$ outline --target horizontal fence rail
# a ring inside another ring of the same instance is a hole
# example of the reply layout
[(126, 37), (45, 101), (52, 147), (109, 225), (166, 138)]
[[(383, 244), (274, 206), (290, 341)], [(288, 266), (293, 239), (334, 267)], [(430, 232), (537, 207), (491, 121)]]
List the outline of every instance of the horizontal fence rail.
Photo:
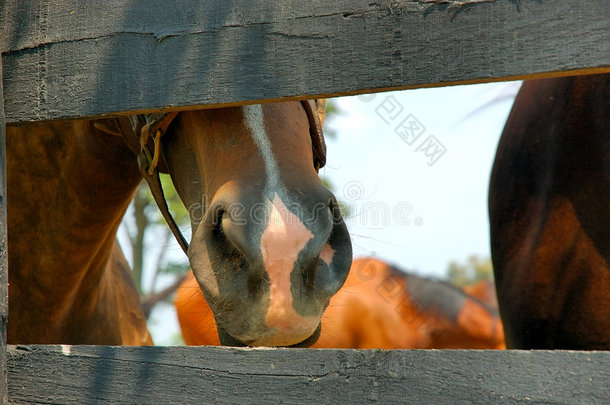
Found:
[(610, 352), (426, 350), (402, 350), (246, 349), (211, 347), (164, 347), (42, 346), (9, 346), (7, 351), (9, 375), (9, 402), (14, 403), (45, 403), (51, 397), (54, 403), (278, 403), (419, 403), (442, 404), (540, 403), (601, 404), (610, 399)]
[(190, 107), (230, 105), (266, 100), (352, 94), (393, 89), (503, 80), (526, 77), (610, 71), (610, 20), (607, 0), (486, 0), (367, 1), (363, 0), (257, 2), (180, 0), (172, 9), (165, 0), (131, 1), (4, 0), (0, 6), (0, 48), (3, 52), (6, 118), (8, 123), (94, 116), (108, 113)]

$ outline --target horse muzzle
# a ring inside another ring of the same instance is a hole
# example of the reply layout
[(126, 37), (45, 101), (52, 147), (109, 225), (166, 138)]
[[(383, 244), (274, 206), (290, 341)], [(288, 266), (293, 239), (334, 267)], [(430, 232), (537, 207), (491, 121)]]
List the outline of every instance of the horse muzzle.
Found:
[(213, 201), (196, 231), (189, 249), (189, 257), (195, 275), (216, 319), (222, 344), (258, 346), (288, 346), (313, 344), (319, 335), (321, 317), (331, 298), (343, 284), (350, 268), (352, 255), (350, 238), (337, 207), (335, 197), (324, 188), (324, 197), (316, 199), (319, 205), (306, 200), (291, 204), (277, 194), (261, 203), (233, 210), (229, 201), (221, 199)]

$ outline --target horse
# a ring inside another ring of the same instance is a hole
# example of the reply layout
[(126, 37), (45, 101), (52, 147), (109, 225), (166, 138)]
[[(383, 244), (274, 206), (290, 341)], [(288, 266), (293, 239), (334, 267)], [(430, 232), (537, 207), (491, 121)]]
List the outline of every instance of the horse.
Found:
[[(9, 343), (143, 345), (152, 343), (131, 277), (116, 243), (116, 231), (139, 182), (146, 179), (168, 223), (187, 255), (199, 285), (217, 318), (221, 337), (224, 345), (287, 346), (311, 344), (318, 337), (322, 315), (331, 297), (344, 282), (351, 263), (351, 242), (333, 194), (324, 186), (317, 173), (326, 160), (318, 103), (291, 101), (270, 104), (166, 113), (120, 115), (91, 119), (26, 124), (7, 127), (7, 159), (9, 279), (9, 306), (8, 339)], [(159, 172), (169, 173), (181, 199), (189, 211), (192, 235), (189, 245), (168, 212), (159, 183)]]
[[(333, 298), (322, 319), (322, 329), (319, 339), (311, 348), (412, 349), (441, 349), (446, 348), (505, 349), (502, 325), (497, 312), (475, 297), (469, 295), (457, 287), (445, 282), (432, 280), (405, 273), (396, 267), (374, 258), (363, 258), (354, 261), (346, 282)], [(174, 302), (185, 343), (189, 345), (218, 345), (219, 341), (213, 314), (198, 288), (195, 279), (191, 274), (177, 290)]]
[(495, 311), (499, 311), (496, 293), (495, 283), (491, 280), (483, 279), (474, 284), (470, 285), (463, 286), (462, 288), (467, 294), (472, 296), (478, 299), (484, 303), (490, 308)]
[(491, 246), (499, 304), (509, 347), (523, 349), (610, 350), (610, 74), (525, 81), (517, 96), (500, 139), (491, 175), (489, 191), (489, 209)]

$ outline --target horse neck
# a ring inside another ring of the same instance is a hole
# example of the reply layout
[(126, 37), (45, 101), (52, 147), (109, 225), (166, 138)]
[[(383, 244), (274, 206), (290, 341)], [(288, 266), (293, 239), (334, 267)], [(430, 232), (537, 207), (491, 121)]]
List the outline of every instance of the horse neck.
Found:
[(89, 296), (91, 301), (98, 298), (93, 292), (99, 284), (112, 249), (117, 228), (140, 179), (135, 157), (120, 138), (97, 131), (90, 121), (71, 121), (11, 128), (7, 132), (7, 145), (9, 248), (14, 259), (11, 263), (11, 284), (37, 291), (11, 291), (11, 306), (16, 300), (46, 297), (52, 302), (31, 302), (59, 316), (75, 299), (80, 300), (76, 295)]

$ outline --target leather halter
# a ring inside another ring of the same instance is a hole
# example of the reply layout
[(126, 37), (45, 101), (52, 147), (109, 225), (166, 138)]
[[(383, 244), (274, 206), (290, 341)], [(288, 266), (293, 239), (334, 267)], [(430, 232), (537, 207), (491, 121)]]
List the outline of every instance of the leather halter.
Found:
[[(164, 194), (159, 175), (158, 165), (161, 154), (161, 138), (165, 133), (178, 112), (164, 113), (136, 114), (127, 116), (130, 125), (118, 118), (102, 119), (95, 122), (93, 126), (105, 132), (123, 136), (127, 144), (136, 153), (140, 173), (147, 183), (160, 211), (180, 246), (187, 255), (189, 245), (180, 230), (169, 210)], [(302, 100), (301, 102), (306, 112), (310, 127), (310, 135), (312, 143), (313, 162), (316, 172), (326, 164), (326, 146), (323, 134), (319, 110), (323, 108), (323, 104), (313, 100)], [(153, 153), (148, 149), (152, 141), (153, 147)]]
[(302, 103), (307, 114), (310, 127), (310, 134), (312, 142), (312, 147), (314, 159), (314, 166), (316, 171), (325, 166), (326, 160), (326, 146), (323, 134), (322, 125), (320, 118), (320, 109), (325, 107), (325, 99), (324, 102), (324, 107), (320, 107), (317, 100), (303, 100)]

